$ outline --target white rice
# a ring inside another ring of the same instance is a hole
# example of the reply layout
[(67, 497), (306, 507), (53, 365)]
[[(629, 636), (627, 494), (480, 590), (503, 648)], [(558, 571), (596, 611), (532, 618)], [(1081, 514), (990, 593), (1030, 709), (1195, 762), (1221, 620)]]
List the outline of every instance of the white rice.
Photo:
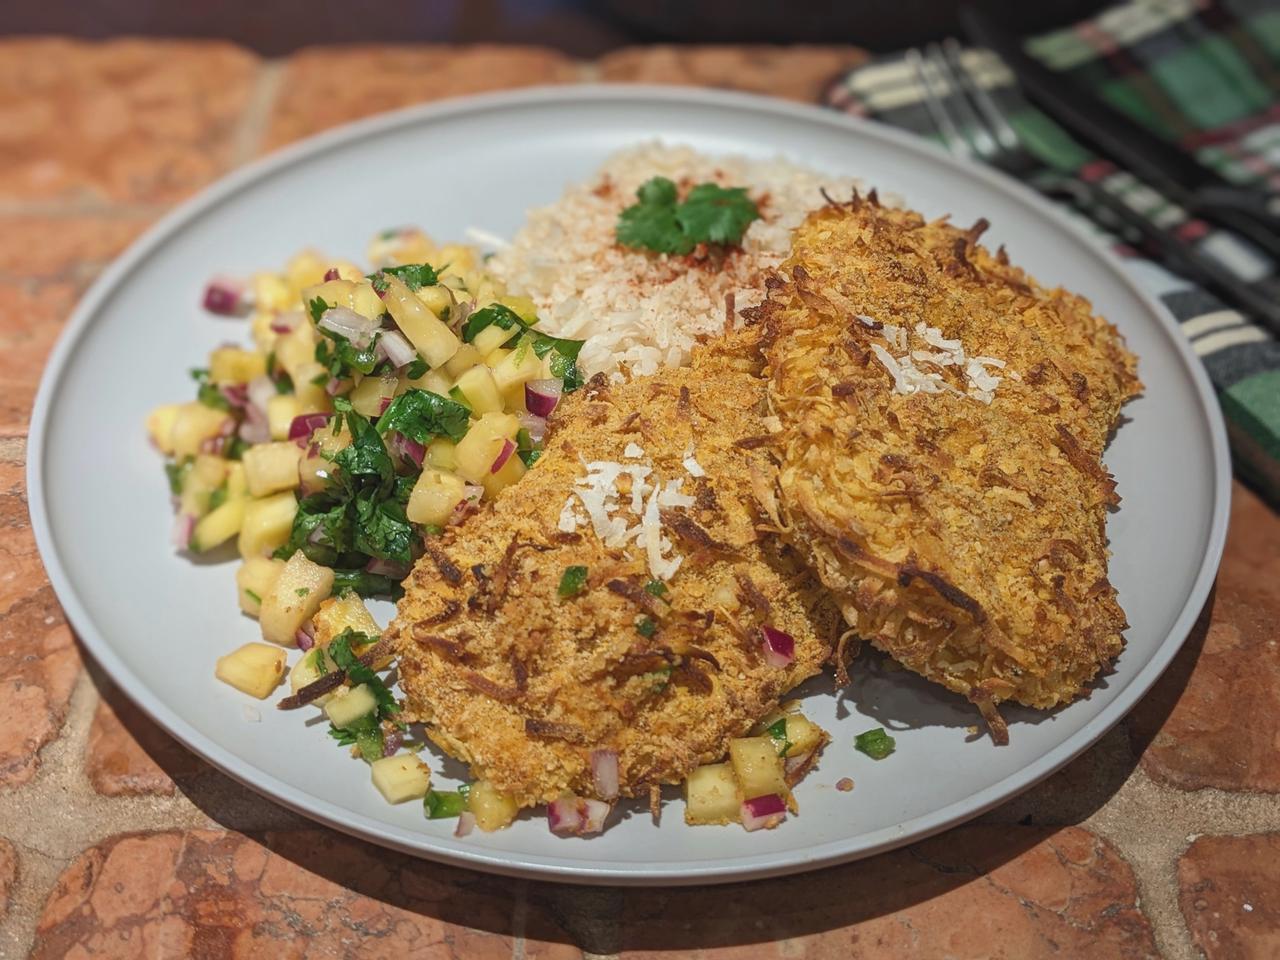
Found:
[[(525, 227), (486, 264), (514, 292), (534, 299), (542, 318), (541, 330), (586, 341), (578, 362), (588, 376), (603, 371), (615, 377), (650, 374), (662, 366), (683, 365), (697, 339), (724, 329), (727, 295), (732, 294), (735, 311), (757, 305), (764, 298), (763, 275), (777, 266), (788, 254), (791, 231), (809, 211), (823, 205), (822, 187), (834, 198), (845, 199), (860, 182), (854, 179), (825, 176), (781, 159), (755, 160), (739, 157), (709, 157), (686, 147), (651, 143), (622, 151), (610, 158), (590, 181), (570, 187), (558, 202), (530, 211)], [(652, 176), (668, 176), (683, 188), (709, 180), (727, 187), (744, 186), (763, 214), (745, 233), (742, 252), (731, 255), (720, 270), (690, 264), (685, 258), (648, 254), (618, 246), (614, 233), (619, 213), (634, 202), (636, 190)]]

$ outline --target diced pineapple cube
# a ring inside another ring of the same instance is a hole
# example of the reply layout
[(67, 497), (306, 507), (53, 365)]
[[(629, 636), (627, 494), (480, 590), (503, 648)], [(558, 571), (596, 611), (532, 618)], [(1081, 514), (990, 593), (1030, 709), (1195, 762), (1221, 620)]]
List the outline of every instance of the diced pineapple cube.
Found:
[(332, 399), (328, 392), (329, 373), (326, 367), (316, 361), (306, 361), (296, 366), (293, 371), (293, 381), (294, 391), (302, 412), (330, 412), (332, 408)]
[(437, 438), (429, 443), (426, 448), (425, 464), (442, 470), (453, 472), (456, 467), (455, 443), (445, 438)]
[(170, 453), (179, 460), (197, 455), (204, 441), (218, 436), (230, 418), (225, 411), (215, 409), (198, 402), (190, 402), (180, 407), (173, 423), (170, 438)]
[(314, 616), (323, 600), (329, 596), (334, 582), (334, 570), (314, 563), (299, 550), (286, 562), (275, 583), (263, 599), (259, 617), (264, 639), (285, 646), (296, 646), (296, 633), (303, 623)]
[(786, 798), (789, 794), (785, 779), (783, 759), (778, 755), (771, 736), (736, 738), (730, 741), (729, 751), (731, 763), (744, 798), (751, 798), (773, 794)]
[(181, 404), (169, 404), (155, 408), (149, 415), (146, 422), (146, 426), (151, 439), (155, 446), (163, 453), (167, 455), (172, 453), (173, 428), (182, 408)]
[(330, 459), (352, 442), (352, 436), (345, 422), (338, 423), (336, 432), (335, 425), (332, 420), (327, 426), (313, 433), (313, 441), (322, 457)]
[(508, 826), (515, 818), (520, 809), (512, 796), (501, 791), (485, 780), (478, 780), (471, 785), (468, 795), (468, 808), (475, 817), (477, 825), (486, 832), (494, 831)]
[(265, 355), (274, 351), (277, 342), (281, 335), (272, 328), (278, 315), (273, 311), (259, 309), (254, 312), (250, 321), (250, 328), (254, 343), (258, 350)]
[(258, 616), (263, 596), (267, 596), (280, 574), (286, 563), (282, 560), (259, 556), (254, 556), (246, 559), (237, 571), (236, 578), (239, 604), (242, 611), (252, 617)]
[(266, 358), (264, 354), (234, 347), (222, 347), (212, 351), (210, 355), (209, 378), (214, 384), (231, 384), (246, 383), (266, 373)]
[(414, 379), (406, 379), (403, 385), (404, 389), (422, 389), (443, 396), (448, 396), (453, 380), (443, 368), (438, 370), (430, 370), (421, 377)]
[(356, 411), (369, 418), (377, 418), (395, 396), (399, 385), (398, 377), (393, 373), (377, 376), (366, 376), (357, 384), (347, 397)]
[(197, 523), (190, 539), (189, 547), (194, 552), (206, 552), (226, 543), (238, 534), (242, 525), (247, 501), (242, 498), (227, 499), (219, 506), (201, 518)]
[(730, 763), (700, 765), (689, 774), (685, 782), (685, 822), (692, 825), (711, 824), (723, 824), (739, 822), (743, 798)]
[(489, 473), (506, 440), (514, 438), (519, 429), (519, 421), (515, 416), (508, 414), (487, 413), (472, 424), (468, 432), (456, 446), (455, 453), (458, 473), (465, 479), (475, 483), (482, 483)]
[(258, 500), (252, 500), (247, 503), (238, 543), (240, 554), (246, 558), (269, 554), (289, 540), (294, 517), (297, 511), (297, 501), (293, 492), (288, 491)]
[(396, 804), (413, 799), (422, 799), (430, 788), (430, 770), (416, 755), (404, 754), (377, 759), (370, 764), (372, 783), (390, 804)]
[(255, 306), (261, 310), (279, 311), (288, 309), (294, 305), (294, 296), (284, 278), (274, 274), (263, 273), (255, 276), (253, 283)]
[(428, 467), (420, 475), (410, 495), (406, 509), (406, 514), (410, 522), (440, 526), (447, 525), (456, 508), (465, 496), (465, 480), (457, 475)]
[(481, 357), (487, 357), (520, 333), (520, 329), (516, 325), (506, 329), (496, 324), (492, 324), (480, 331), (473, 340), (473, 345)]
[(324, 706), (324, 712), (332, 724), (340, 728), (345, 728), (363, 717), (377, 712), (377, 701), (369, 686), (362, 684), (351, 688), (337, 690)]
[(513, 452), (508, 459), (497, 472), (491, 472), (482, 479), (485, 499), (493, 499), (504, 489), (522, 478), (527, 469), (517, 453)]
[(480, 363), (463, 371), (455, 383), (456, 388), (462, 392), (467, 404), (476, 416), (492, 412), (502, 412), (504, 408), (503, 400), (490, 370), (485, 364)]
[(355, 312), (370, 319), (379, 319), (386, 311), (386, 306), (368, 281), (361, 281), (355, 285), (351, 295), (350, 308)]
[(473, 344), (467, 343), (462, 343), (456, 352), (445, 365), (446, 372), (456, 380), (465, 372), (482, 360), (482, 356)]
[(508, 348), (503, 347), (492, 350), (485, 355), (484, 360), (485, 364), (493, 370), (504, 362), (514, 351)]
[(255, 698), (264, 699), (274, 691), (284, 676), (286, 661), (285, 650), (264, 644), (251, 642), (244, 645), (235, 651), (219, 658), (216, 663), (215, 676), (222, 681)]
[(513, 413), (527, 412), (526, 396), (524, 383), (518, 383), (501, 392), (505, 411)]
[(293, 489), (299, 485), (298, 465), (303, 452), (294, 442), (285, 440), (250, 446), (243, 454), (242, 459), (249, 494), (257, 499), (280, 491)]
[(276, 362), (289, 374), (296, 387), (303, 378), (298, 375), (298, 369), (303, 364), (313, 363), (315, 359), (315, 351), (318, 335), (312, 323), (308, 320), (299, 324), (287, 334), (281, 335), (276, 342), (275, 351)]
[(337, 636), (347, 629), (375, 638), (380, 636), (381, 630), (360, 597), (353, 593), (346, 593), (339, 597), (327, 599), (322, 603), (312, 619), (315, 629), (314, 635), (317, 645), (326, 646)]
[(825, 731), (802, 715), (797, 714), (786, 717), (786, 740), (791, 744), (785, 756), (790, 757), (800, 757), (811, 752), (822, 744), (826, 737)]
[(445, 287), (438, 285), (420, 287), (416, 294), (419, 300), (437, 317), (443, 317), (446, 310), (453, 309), (453, 298)]
[(278, 394), (267, 399), (266, 411), (270, 435), (272, 439), (280, 441), (287, 440), (293, 420), (303, 412), (301, 403), (295, 394)]
[(198, 482), (208, 489), (214, 490), (221, 486), (227, 477), (231, 461), (215, 455), (207, 454), (198, 454), (195, 459), (191, 471), (186, 479), (190, 483)]
[(519, 316), (526, 324), (533, 325), (538, 323), (537, 307), (533, 300), (525, 296), (511, 295), (504, 295), (500, 297), (500, 302)]
[(351, 300), (355, 286), (351, 281), (342, 279), (334, 279), (309, 286), (301, 291), (301, 300), (305, 307), (309, 308), (310, 303), (318, 297), (331, 307), (335, 306), (350, 307)]
[(527, 342), (519, 345), (493, 367), (493, 377), (499, 389), (504, 391), (513, 386), (523, 384), (542, 377), (543, 369), (542, 360)]
[(329, 268), (330, 261), (313, 250), (306, 250), (297, 254), (288, 261), (285, 271), (286, 279), (293, 290), (299, 292), (303, 289), (322, 282), (324, 275)]
[(460, 276), (475, 269), (477, 265), (477, 257), (474, 249), (464, 245), (446, 245), (441, 247), (437, 255), (437, 262), (441, 265), (438, 269), (442, 273), (449, 273)]
[(243, 464), (239, 462), (232, 462), (229, 467), (226, 482), (228, 499), (242, 499), (248, 496)]
[(385, 302), (389, 311), (402, 332), (410, 341), (431, 368), (442, 367), (454, 354), (460, 345), (458, 337), (428, 309), (399, 278), (391, 275), (384, 275), (387, 285)]

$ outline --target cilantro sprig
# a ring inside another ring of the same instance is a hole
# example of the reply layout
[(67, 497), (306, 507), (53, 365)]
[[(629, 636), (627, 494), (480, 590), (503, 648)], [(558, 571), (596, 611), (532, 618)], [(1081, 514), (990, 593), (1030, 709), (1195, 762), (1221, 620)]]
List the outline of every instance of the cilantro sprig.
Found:
[(725, 188), (709, 182), (693, 186), (683, 201), (679, 201), (676, 184), (667, 177), (652, 177), (638, 189), (636, 203), (622, 211), (615, 229), (617, 241), (627, 247), (677, 255), (688, 255), (700, 244), (738, 246), (751, 223), (760, 217), (759, 209), (742, 187)]
[(412, 291), (416, 291), (424, 286), (432, 286), (438, 284), (438, 273), (430, 264), (422, 263), (420, 264), (409, 264), (384, 268), (378, 272), (367, 276), (375, 290), (381, 294), (388, 287), (384, 276), (389, 275), (397, 277)]

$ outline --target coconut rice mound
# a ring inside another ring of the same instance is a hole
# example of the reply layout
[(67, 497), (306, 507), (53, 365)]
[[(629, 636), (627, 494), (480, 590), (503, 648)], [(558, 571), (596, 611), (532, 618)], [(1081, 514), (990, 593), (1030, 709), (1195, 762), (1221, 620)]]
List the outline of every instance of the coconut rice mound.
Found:
[[(615, 153), (588, 182), (571, 186), (556, 203), (529, 211), (525, 227), (485, 265), (514, 292), (529, 297), (538, 305), (544, 331), (586, 341), (578, 361), (587, 376), (603, 371), (615, 379), (653, 373), (661, 367), (685, 365), (694, 343), (723, 328), (729, 303), (735, 311), (758, 305), (764, 297), (763, 276), (779, 265), (789, 251), (790, 234), (809, 211), (825, 203), (821, 190), (844, 200), (860, 182), (854, 179), (825, 176), (781, 159), (755, 160), (742, 157), (710, 157), (687, 147), (652, 143)], [(703, 259), (648, 253), (619, 246), (614, 233), (620, 211), (634, 203), (637, 189), (653, 176), (668, 176), (684, 192), (695, 184), (711, 181), (725, 187), (745, 187), (762, 214), (745, 233), (741, 250)]]

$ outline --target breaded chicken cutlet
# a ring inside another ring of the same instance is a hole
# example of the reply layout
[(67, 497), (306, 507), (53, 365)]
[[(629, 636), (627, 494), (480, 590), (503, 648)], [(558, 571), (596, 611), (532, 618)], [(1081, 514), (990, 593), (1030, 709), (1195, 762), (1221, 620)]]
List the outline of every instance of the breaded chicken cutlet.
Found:
[(1119, 501), (1100, 458), (1123, 404), (1140, 390), (1135, 360), (1112, 325), (1093, 314), (1087, 301), (1062, 290), (1049, 290), (977, 243), (984, 221), (966, 232), (911, 212), (882, 208), (873, 197), (815, 210), (794, 234), (792, 249), (758, 314), (765, 324), (770, 401), (783, 426), (772, 446), (781, 464), (777, 492), (780, 524), (837, 600), (854, 637), (869, 640), (908, 668), (967, 697), (981, 709), (998, 743), (1008, 737), (995, 705), (1007, 699), (1043, 709), (1071, 700), (1122, 649), (1125, 618), (1107, 576), (1106, 509)]
[[(766, 455), (741, 438), (763, 436), (764, 384), (759, 377), (758, 332), (749, 332), (696, 352), (692, 368), (670, 369), (620, 385), (593, 384), (565, 400), (554, 416), (554, 433), (535, 468), (487, 509), (435, 539), (412, 573), (390, 633), (400, 654), (400, 674), (410, 716), (423, 721), (436, 744), (523, 806), (552, 801), (566, 792), (596, 797), (591, 758), (595, 749), (617, 752), (621, 795), (653, 794), (659, 785), (679, 782), (697, 765), (722, 759), (731, 737), (740, 736), (779, 703), (779, 696), (818, 671), (831, 652), (839, 617), (793, 551), (779, 540), (756, 533), (761, 516), (752, 493), (752, 473), (772, 468)], [(762, 650), (761, 629), (766, 624), (794, 638), (794, 659), (786, 666), (770, 666)]]

